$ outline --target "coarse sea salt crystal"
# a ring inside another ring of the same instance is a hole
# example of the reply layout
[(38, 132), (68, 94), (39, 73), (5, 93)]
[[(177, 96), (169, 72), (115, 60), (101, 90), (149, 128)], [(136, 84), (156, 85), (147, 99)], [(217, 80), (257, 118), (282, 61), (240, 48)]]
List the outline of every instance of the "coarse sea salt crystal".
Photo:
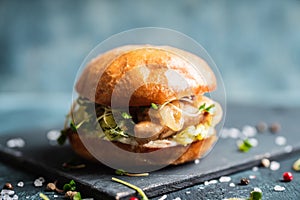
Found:
[(172, 199), (175, 200), (181, 200), (181, 198), (179, 197), (174, 198), (176, 199)]
[(255, 179), (257, 177), (254, 175), (249, 175), (249, 179)]
[(245, 135), (247, 137), (253, 137), (257, 134), (257, 130), (256, 128), (252, 126), (247, 125), (243, 127), (242, 131), (243, 135)]
[(167, 197), (166, 193), (165, 195), (164, 195), (157, 200), (165, 200)]
[(199, 164), (200, 162), (199, 158), (198, 160), (197, 158), (194, 162), (195, 164)]
[(252, 171), (256, 172), (257, 170), (258, 172), (259, 168), (255, 166), (255, 167), (252, 168)]
[(256, 147), (258, 144), (258, 140), (255, 138), (249, 138), (248, 140), (250, 144), (254, 147)]
[(280, 163), (276, 161), (272, 161), (270, 164), (270, 168), (272, 171), (276, 171), (276, 170), (280, 169)]
[(274, 190), (277, 191), (284, 191), (285, 189), (285, 187), (279, 185), (275, 185), (277, 186), (274, 186)]
[(285, 137), (281, 136), (277, 136), (275, 139), (275, 144), (279, 146), (283, 146), (286, 145), (287, 139)]
[(24, 183), (25, 182), (21, 181), (17, 183), (17, 186), (20, 187), (24, 187)]
[(47, 132), (47, 139), (51, 141), (55, 141), (59, 138), (61, 134), (60, 131), (56, 130), (51, 130)]
[(239, 129), (235, 128), (231, 128), (227, 131), (229, 131), (228, 134), (228, 136), (235, 139), (239, 137), (241, 133)]
[(42, 187), (43, 186), (43, 182), (42, 182), (38, 179), (37, 178), (34, 182), (34, 186), (37, 187)]
[(235, 187), (235, 184), (234, 183), (230, 183), (229, 186), (230, 187)]
[(292, 145), (288, 145), (284, 147), (284, 151), (287, 153), (288, 153), (292, 152), (293, 148), (293, 146)]
[(25, 141), (21, 138), (11, 138), (13, 139), (9, 139), (6, 143), (7, 147), (12, 148), (17, 148), (15, 147), (21, 148), (25, 146)]
[(219, 178), (219, 182), (222, 182), (220, 183), (225, 182), (230, 182), (231, 181), (231, 177), (227, 176), (223, 176)]

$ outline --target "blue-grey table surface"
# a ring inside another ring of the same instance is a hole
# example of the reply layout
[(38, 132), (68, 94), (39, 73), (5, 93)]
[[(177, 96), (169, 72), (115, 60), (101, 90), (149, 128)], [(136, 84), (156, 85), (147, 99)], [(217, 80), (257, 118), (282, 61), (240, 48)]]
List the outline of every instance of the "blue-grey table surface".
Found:
[[(277, 156), (271, 158), (281, 163), (281, 168), (276, 171), (271, 171), (270, 169), (259, 167), (258, 171), (252, 171), (252, 166), (259, 166), (258, 162), (253, 162), (247, 168), (235, 169), (228, 174), (232, 178), (231, 182), (235, 183), (236, 187), (230, 187), (228, 183), (219, 183), (207, 185), (202, 182), (197, 182), (191, 186), (186, 185), (186, 188), (172, 186), (174, 191), (166, 193), (168, 199), (174, 199), (178, 197), (182, 199), (221, 199), (233, 197), (241, 197), (245, 198), (249, 196), (249, 192), (256, 186), (262, 189), (264, 199), (300, 199), (300, 190), (299, 186), (300, 180), (300, 173), (291, 170), (292, 163), (299, 158), (299, 150), (292, 153), (285, 152), (283, 147), (278, 147), (278, 152), (274, 151)], [(288, 143), (297, 148), (299, 147), (300, 137), (297, 132), (298, 128), (297, 123), (299, 120), (300, 112), (300, 108), (262, 108), (258, 106), (247, 106), (236, 105), (228, 107), (228, 112), (227, 119), (225, 123), (225, 127), (233, 127), (242, 128), (243, 125), (253, 125), (262, 120), (271, 123), (277, 121), (281, 123), (282, 127), (282, 131), (278, 134), (287, 137)], [(33, 181), (40, 176), (46, 176), (44, 171), (34, 171), (25, 166), (17, 165), (12, 161), (10, 162), (6, 157), (0, 157), (0, 187), (7, 182), (11, 182), (15, 187), (16, 194), (19, 195), (19, 199), (39, 199), (39, 193), (42, 192), (46, 194), (51, 198), (62, 199), (63, 195), (57, 194), (53, 192), (45, 191), (45, 186), (37, 188), (33, 186)], [(33, 117), (52, 116), (44, 113), (40, 110), (27, 110), (25, 109), (16, 113), (1, 113), (2, 119), (10, 120), (15, 122), (18, 119), (13, 116), (28, 115), (27, 122), (28, 124)], [(2, 123), (3, 128), (0, 135), (11, 134), (13, 137), (15, 132), (20, 132), (22, 127), (18, 127), (18, 122), (14, 127), (9, 123)], [(282, 173), (286, 171), (293, 171), (294, 179), (292, 182), (282, 182)], [(250, 184), (246, 186), (237, 185), (242, 177), (248, 177), (251, 175), (257, 177), (251, 180)], [(60, 123), (58, 121), (58, 126), (54, 126), (53, 120), (49, 125), (42, 126), (45, 132), (52, 128), (58, 128)], [(287, 189), (282, 192), (274, 192), (274, 185), (279, 185), (283, 186)], [(89, 191), (82, 191), (84, 197), (93, 197), (93, 193)], [(224, 141), (230, 139), (221, 139), (217, 144), (216, 149), (225, 143)], [(25, 186), (20, 188), (15, 185), (20, 181), (24, 181)], [(244, 157), (250, 157), (255, 149), (246, 154), (239, 153)], [(162, 195), (162, 193), (152, 197), (152, 199), (159, 199)], [(263, 137), (275, 138), (277, 136), (269, 134)], [(259, 144), (258, 149), (269, 144)], [(203, 161), (208, 160), (212, 158), (208, 156)], [(28, 126), (24, 131), (31, 130)], [(19, 125), (26, 124), (23, 121)], [(231, 145), (229, 148), (237, 148)], [(42, 128), (40, 127), (31, 127), (34, 128)], [(211, 176), (217, 179), (218, 177)]]

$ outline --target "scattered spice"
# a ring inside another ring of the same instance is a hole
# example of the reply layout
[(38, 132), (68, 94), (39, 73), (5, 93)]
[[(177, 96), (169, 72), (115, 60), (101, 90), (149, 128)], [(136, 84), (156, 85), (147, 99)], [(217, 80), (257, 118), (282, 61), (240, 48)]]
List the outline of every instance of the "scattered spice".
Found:
[(4, 184), (3, 189), (12, 190), (14, 189), (13, 185), (10, 183), (5, 183), (5, 186)]
[(248, 185), (250, 182), (250, 180), (246, 178), (242, 178), (240, 181), (240, 185)]
[(285, 182), (289, 182), (293, 180), (293, 174), (290, 172), (284, 172), (283, 175), (283, 179)]
[(63, 190), (62, 190), (58, 188), (57, 188), (56, 184), (56, 180), (54, 183), (48, 183), (46, 187), (46, 190), (55, 191), (59, 193), (63, 193), (65, 191)]
[(140, 200), (136, 197), (130, 197), (130, 199), (128, 200)]
[(299, 159), (295, 161), (293, 165), (293, 170), (298, 171), (300, 171), (300, 159)]
[(272, 123), (269, 128), (270, 132), (272, 133), (276, 133), (280, 131), (281, 130), (281, 126), (280, 123), (274, 122), (276, 123)]
[(145, 194), (142, 189), (134, 185), (120, 179), (119, 179), (112, 177), (112, 181), (114, 181), (122, 184), (131, 188), (135, 190), (141, 195), (142, 199), (143, 200), (148, 200), (148, 198)]
[(81, 169), (86, 167), (86, 165), (84, 164), (75, 164), (73, 165), (69, 163), (66, 162), (62, 164), (63, 169), (64, 168), (71, 169)]
[(65, 193), (65, 197), (66, 197), (73, 200), (81, 200), (82, 198), (81, 199), (81, 194), (79, 192), (75, 191), (68, 191)]
[(259, 122), (256, 126), (257, 131), (260, 133), (266, 132), (268, 128), (268, 126), (266, 122), (260, 121), (262, 122)]
[(261, 165), (266, 168), (269, 168), (270, 166), (270, 160), (266, 158), (263, 158), (261, 161)]
[(149, 176), (149, 173), (129, 173), (121, 169), (117, 169), (116, 171), (115, 169), (115, 173), (118, 175), (120, 175), (123, 176), (121, 175), (136, 177), (145, 176)]

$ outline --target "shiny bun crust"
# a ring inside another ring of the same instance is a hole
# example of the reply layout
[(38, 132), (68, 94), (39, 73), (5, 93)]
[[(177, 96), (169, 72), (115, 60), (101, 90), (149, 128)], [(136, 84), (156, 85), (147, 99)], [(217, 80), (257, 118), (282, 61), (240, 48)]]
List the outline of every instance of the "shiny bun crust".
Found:
[[(162, 104), (165, 102), (175, 98), (180, 98), (184, 96), (199, 95), (216, 89), (216, 79), (213, 72), (205, 61), (193, 54), (173, 47), (165, 46), (136, 45), (134, 46), (124, 46), (116, 48), (98, 56), (87, 65), (79, 79), (76, 85), (76, 89), (79, 95), (99, 104), (111, 106), (112, 97), (119, 100), (113, 104), (119, 106), (146, 106), (152, 103)], [(127, 95), (127, 99), (123, 97)]]
[[(102, 157), (111, 158), (117, 162), (128, 163), (128, 167), (137, 167), (137, 170), (142, 170), (138, 167), (149, 166), (157, 166), (176, 165), (184, 163), (195, 160), (201, 157), (207, 153), (215, 142), (217, 138), (215, 134), (214, 135), (199, 141), (194, 142), (190, 145), (185, 146), (181, 145), (176, 146), (159, 148), (155, 147), (151, 148), (151, 147), (140, 146), (134, 150), (131, 157), (125, 157), (119, 154), (114, 151), (97, 151), (98, 154), (97, 157)], [(97, 159), (87, 150), (83, 144), (80, 137), (77, 133), (72, 132), (68, 135), (70, 143), (75, 153), (84, 158), (91, 161), (97, 161)], [(84, 140), (88, 140), (89, 148), (102, 149), (109, 149), (111, 148), (107, 145), (111, 145), (109, 141), (98, 139), (93, 138), (93, 139), (84, 138)], [(160, 150), (159, 155), (161, 156), (151, 157), (145, 160), (144, 154), (143, 158), (134, 153), (148, 153), (156, 150)], [(112, 142), (118, 147), (128, 151), (132, 151), (132, 146), (118, 142)]]

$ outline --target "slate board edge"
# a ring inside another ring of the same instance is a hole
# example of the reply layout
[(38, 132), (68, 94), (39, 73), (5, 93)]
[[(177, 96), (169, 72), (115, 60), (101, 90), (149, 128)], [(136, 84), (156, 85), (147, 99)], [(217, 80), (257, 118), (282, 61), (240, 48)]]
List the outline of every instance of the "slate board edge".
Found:
[[(73, 179), (77, 182), (78, 190), (81, 191), (85, 191), (82, 193), (88, 196), (92, 194), (94, 198), (109, 199), (124, 199), (130, 196), (136, 194), (134, 190), (131, 192), (109, 193), (99, 190), (99, 188), (96, 189), (92, 184), (84, 183), (81, 181), (66, 173), (60, 171), (56, 169), (52, 169), (48, 167), (29, 158), (22, 156), (18, 150), (8, 148), (0, 145), (0, 152), (1, 160), (6, 162), (14, 166), (21, 166), (26, 169), (34, 173), (38, 171), (44, 173), (44, 177), (50, 179), (48, 180), (53, 180), (53, 177), (58, 178), (60, 181), (65, 182), (70, 181), (68, 180)], [(148, 188), (144, 189), (144, 192), (150, 197), (155, 197), (160, 196), (164, 194), (172, 192), (198, 184), (202, 183), (207, 180), (215, 179), (221, 176), (227, 175), (248, 169), (254, 166), (258, 166), (262, 157), (257, 158), (256, 160), (248, 161), (240, 164), (234, 167), (229, 168), (225, 168), (218, 171), (213, 171), (207, 174), (202, 174), (198, 176), (192, 177), (188, 177), (189, 181), (183, 180), (162, 185), (156, 187)], [(296, 147), (290, 152), (278, 152), (267, 158), (275, 160), (286, 158), (298, 153), (300, 153), (300, 147)]]

